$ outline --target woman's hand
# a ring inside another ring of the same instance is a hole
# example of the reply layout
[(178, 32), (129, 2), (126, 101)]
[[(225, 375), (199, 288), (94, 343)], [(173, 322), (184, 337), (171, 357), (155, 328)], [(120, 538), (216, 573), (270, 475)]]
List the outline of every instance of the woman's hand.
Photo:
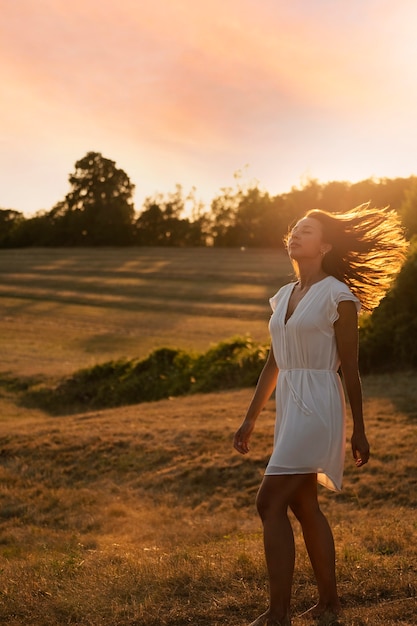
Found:
[(234, 437), (233, 445), (236, 450), (241, 454), (245, 454), (249, 452), (249, 441), (252, 433), (254, 429), (255, 423), (245, 419), (240, 427), (236, 433)]
[(368, 441), (364, 432), (359, 434), (354, 432), (351, 439), (351, 444), (353, 456), (355, 463), (357, 467), (361, 467), (368, 462), (370, 455), (370, 449)]
[(233, 446), (239, 453), (244, 454), (248, 453), (249, 449), (249, 440), (254, 429), (256, 420), (261, 411), (270, 397), (275, 387), (278, 373), (278, 368), (276, 364), (272, 346), (271, 346), (267, 359), (259, 378), (254, 395), (250, 404), (244, 420), (234, 437)]

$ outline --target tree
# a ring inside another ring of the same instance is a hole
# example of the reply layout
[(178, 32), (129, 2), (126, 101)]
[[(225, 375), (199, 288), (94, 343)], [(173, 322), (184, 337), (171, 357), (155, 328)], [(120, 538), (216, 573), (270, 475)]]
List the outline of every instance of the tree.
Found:
[(48, 246), (55, 245), (54, 240), (54, 225), (50, 217), (50, 213), (43, 211), (39, 211), (33, 216), (27, 219), (23, 219), (19, 220), (12, 234), (12, 246), (18, 247), (41, 246)]
[(248, 187), (244, 188), (240, 186), (235, 190), (228, 188), (222, 190), (223, 194), (216, 197), (212, 203), (212, 221), (211, 230), (214, 246), (274, 247), (281, 247), (283, 243), (283, 238), (288, 229), (289, 224), (292, 220), (292, 206), (284, 196), (271, 197), (267, 192), (260, 190), (256, 183), (252, 182)]
[[(206, 217), (203, 213), (201, 205), (195, 200), (194, 190), (185, 198), (181, 186), (177, 184), (175, 192), (169, 194), (165, 197), (161, 194), (146, 199), (142, 212), (136, 221), (136, 241), (139, 245), (158, 246), (199, 246), (206, 245)], [(192, 221), (182, 216), (185, 211), (187, 201), (191, 202)]]
[(15, 234), (20, 224), (24, 221), (24, 217), (22, 213), (11, 209), (0, 209), (0, 247), (11, 247), (13, 244)]
[(412, 368), (417, 368), (417, 320), (416, 316), (417, 304), (417, 236), (411, 242), (407, 258), (400, 271), (392, 288), (371, 315), (361, 327), (360, 340), (360, 365), (363, 373), (381, 370), (387, 371)]
[(134, 187), (123, 170), (117, 168), (114, 162), (95, 152), (90, 152), (75, 164), (75, 171), (69, 177), (71, 191), (47, 213), (43, 211), (28, 219), (13, 210), (0, 210), (0, 247), (40, 245), (45, 246), (100, 245), (195, 246), (215, 245), (220, 246), (280, 247), (289, 227), (309, 209), (318, 208), (332, 212), (348, 211), (357, 205), (370, 201), (374, 206), (390, 206), (400, 214), (409, 237), (417, 233), (417, 178), (369, 179), (354, 184), (334, 181), (322, 184), (313, 179), (305, 179), (301, 188), (294, 187), (287, 193), (271, 196), (265, 191), (259, 189), (257, 181), (244, 181), (241, 172), (235, 173), (236, 186), (221, 189), (219, 194), (212, 200), (210, 210), (206, 212), (203, 204), (196, 200), (194, 187), (187, 195), (183, 194), (181, 185), (177, 185), (174, 192), (164, 195), (158, 194), (145, 200), (141, 214), (135, 217), (132, 196)]
[(324, 185), (321, 192), (320, 204), (317, 208), (330, 212), (338, 212), (347, 211), (353, 208), (349, 195), (350, 184), (342, 181), (331, 181)]
[(88, 152), (85, 157), (75, 163), (75, 170), (69, 177), (71, 189), (63, 201), (58, 203), (52, 210), (50, 216), (54, 225), (54, 233), (55, 245), (125, 245), (132, 242), (132, 235), (134, 215), (134, 208), (132, 198), (134, 187), (126, 173), (121, 169), (117, 168), (114, 161), (104, 158), (100, 153)]
[(412, 177), (411, 183), (408, 189), (406, 190), (404, 200), (399, 210), (399, 213), (406, 231), (407, 236), (411, 238), (413, 235), (417, 235), (417, 178)]
[(286, 205), (287, 211), (293, 215), (293, 219), (298, 219), (307, 211), (314, 208), (321, 208), (322, 193), (323, 187), (316, 179), (307, 178), (301, 188), (292, 187), (291, 191), (287, 194), (285, 194)]
[(211, 213), (212, 217), (211, 228), (211, 234), (214, 246), (218, 246), (223, 247), (240, 245), (236, 239), (235, 232), (237, 213), (241, 196), (241, 191), (234, 192), (232, 188), (225, 188), (221, 190), (223, 193), (214, 198), (211, 203)]
[[(222, 188), (221, 193), (212, 200), (211, 205), (211, 222), (210, 233), (213, 245), (221, 247), (246, 245), (245, 241), (242, 241), (242, 229), (246, 227), (243, 225), (238, 226), (238, 220), (239, 208), (243, 200), (249, 189), (256, 187), (255, 183), (250, 184), (242, 182), (242, 171), (237, 171), (234, 175), (236, 186), (235, 188), (229, 187)], [(244, 237), (246, 241), (246, 234)]]

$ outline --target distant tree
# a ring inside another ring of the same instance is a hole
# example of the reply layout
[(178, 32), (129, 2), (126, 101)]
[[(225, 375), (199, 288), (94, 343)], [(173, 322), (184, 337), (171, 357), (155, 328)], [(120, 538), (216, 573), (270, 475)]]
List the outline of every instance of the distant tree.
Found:
[(360, 340), (361, 344), (360, 355), (360, 363), (363, 373), (381, 370), (391, 371), (397, 369), (417, 368), (417, 319), (416, 315), (417, 305), (417, 236), (411, 242), (407, 258), (392, 288), (371, 315), (361, 327)]
[(293, 186), (289, 193), (285, 194), (286, 211), (293, 215), (293, 219), (297, 219), (309, 209), (321, 207), (322, 191), (323, 187), (316, 179), (308, 178), (305, 181), (303, 186), (299, 188)]
[(255, 236), (254, 229), (257, 229), (262, 219), (260, 215), (264, 212), (261, 206), (264, 194), (258, 189), (258, 181), (244, 181), (242, 171), (234, 172), (235, 186), (221, 188), (220, 193), (211, 201), (211, 214), (210, 235), (214, 246), (220, 247), (253, 245), (252, 241)]
[(399, 209), (399, 213), (405, 228), (407, 235), (410, 239), (413, 235), (417, 235), (417, 178), (413, 178), (408, 189), (406, 190), (404, 200)]
[[(166, 195), (158, 194), (145, 200), (143, 210), (137, 219), (135, 225), (136, 229), (135, 240), (139, 245), (158, 246), (197, 246), (206, 245), (206, 226), (207, 216), (203, 214), (201, 205), (196, 202), (193, 192), (185, 197), (181, 186), (177, 184), (175, 192)], [(191, 218), (183, 217), (187, 201), (192, 201)]]
[(241, 245), (236, 234), (236, 223), (238, 210), (243, 194), (241, 189), (234, 190), (230, 187), (221, 189), (222, 193), (215, 197), (211, 203), (211, 235), (214, 246), (224, 247)]
[(239, 184), (237, 189), (227, 188), (222, 190), (223, 194), (218, 196), (213, 200), (211, 205), (212, 213), (211, 232), (213, 240), (215, 246), (273, 247), (279, 247), (283, 245), (283, 238), (293, 217), (293, 208), (285, 196), (270, 196), (267, 192), (260, 190), (256, 182), (252, 182), (249, 186), (243, 187)]
[(71, 189), (62, 202), (57, 203), (50, 213), (56, 245), (124, 245), (132, 243), (132, 236), (134, 216), (134, 208), (132, 198), (134, 187), (126, 173), (121, 169), (117, 168), (114, 161), (103, 157), (100, 153), (88, 152), (85, 157), (75, 163), (75, 170), (69, 177)]
[(143, 211), (137, 219), (135, 224), (136, 230), (135, 237), (136, 241), (139, 245), (156, 246), (165, 244), (166, 236), (163, 209), (159, 206), (157, 202), (149, 198), (145, 200)]
[(375, 206), (390, 206), (401, 214), (409, 236), (417, 233), (417, 178), (369, 179), (355, 183), (333, 181), (321, 184), (316, 179), (306, 179), (300, 188), (294, 187), (287, 193), (272, 196), (258, 188), (258, 182), (243, 183), (241, 172), (235, 173), (236, 187), (223, 188), (212, 201), (208, 212), (195, 197), (195, 188), (185, 197), (181, 186), (177, 185), (174, 192), (146, 198), (139, 216), (135, 216), (132, 197), (134, 187), (123, 170), (117, 168), (114, 162), (95, 152), (90, 152), (75, 164), (75, 172), (69, 176), (71, 191), (48, 212), (42, 212), (27, 220), (16, 212), (4, 210), (0, 218), (0, 246), (120, 245), (177, 246), (236, 246), (279, 247), (290, 225), (309, 209), (318, 208), (332, 212), (346, 211), (369, 200)]
[(23, 213), (10, 209), (0, 209), (0, 247), (10, 247), (14, 245), (14, 238), (19, 225), (23, 223), (25, 219)]
[(193, 187), (186, 197), (186, 202), (185, 209), (188, 213), (190, 217), (188, 219), (189, 223), (187, 235), (186, 245), (193, 246), (204, 246), (211, 245), (212, 241), (210, 233), (211, 216), (205, 209), (204, 203), (196, 198), (196, 189)]
[(18, 247), (41, 246), (48, 246), (55, 245), (53, 237), (53, 223), (51, 220), (49, 212), (40, 211), (31, 217), (26, 219), (20, 220), (13, 232), (13, 246)]
[(241, 194), (237, 208), (235, 222), (234, 232), (237, 240), (237, 244), (241, 246), (264, 247), (268, 247), (268, 240), (265, 240), (265, 232), (262, 226), (265, 219), (265, 216), (271, 202), (270, 196), (266, 192), (262, 192), (257, 186), (253, 186)]
[(266, 209), (262, 223), (262, 237), (263, 245), (267, 247), (284, 247), (284, 237), (287, 233), (291, 225), (299, 216), (299, 212), (295, 215), (283, 195), (278, 195), (270, 199), (270, 203)]
[(353, 208), (349, 195), (350, 183), (342, 181), (332, 181), (323, 185), (320, 196), (320, 204), (315, 208), (330, 212), (342, 212)]
[(212, 241), (210, 234), (210, 221), (209, 217), (206, 213), (202, 213), (200, 216), (190, 220), (187, 220), (188, 222), (185, 245), (192, 247), (202, 247), (210, 245)]
[(368, 201), (374, 206), (384, 207), (389, 206), (393, 209), (398, 211), (403, 201), (406, 192), (412, 182), (413, 177), (407, 179), (403, 178), (389, 179), (385, 178), (379, 179), (367, 179), (354, 184), (350, 184), (347, 193), (347, 198), (349, 205), (347, 208), (351, 208)]

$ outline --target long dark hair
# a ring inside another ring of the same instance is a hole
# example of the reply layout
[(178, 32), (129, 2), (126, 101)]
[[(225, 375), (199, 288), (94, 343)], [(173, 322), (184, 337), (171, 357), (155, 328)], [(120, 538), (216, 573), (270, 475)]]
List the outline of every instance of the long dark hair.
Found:
[(407, 246), (400, 220), (396, 212), (387, 208), (371, 208), (368, 203), (357, 207), (350, 212), (333, 214), (316, 209), (308, 211), (305, 216), (316, 219), (322, 225), (323, 241), (332, 245), (332, 249), (324, 255), (322, 263), (323, 270), (346, 284), (361, 302), (363, 310), (372, 311), (379, 303), (390, 286), (393, 278), (402, 265)]

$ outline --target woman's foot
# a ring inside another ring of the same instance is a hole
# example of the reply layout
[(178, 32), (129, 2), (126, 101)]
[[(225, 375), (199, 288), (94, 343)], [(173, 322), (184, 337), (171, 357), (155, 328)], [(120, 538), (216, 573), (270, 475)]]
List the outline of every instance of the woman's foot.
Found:
[(333, 607), (325, 606), (318, 604), (301, 614), (299, 617), (310, 619), (314, 620), (317, 626), (341, 626), (341, 622), (339, 621), (341, 610), (341, 608), (339, 604)]
[(291, 626), (291, 620), (288, 618), (284, 618), (283, 620), (279, 620), (270, 616), (269, 611), (267, 611), (256, 619), (256, 620), (248, 626)]

